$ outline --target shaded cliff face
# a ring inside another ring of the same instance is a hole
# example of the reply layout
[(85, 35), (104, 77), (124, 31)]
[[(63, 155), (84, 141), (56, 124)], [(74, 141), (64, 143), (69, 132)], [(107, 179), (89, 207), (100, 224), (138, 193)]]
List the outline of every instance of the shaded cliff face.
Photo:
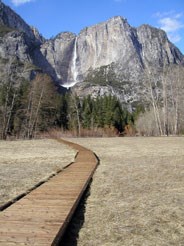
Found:
[(29, 38), (38, 43), (40, 43), (44, 40), (42, 36), (40, 35), (36, 29), (31, 27), (17, 14), (10, 8), (4, 4), (0, 0), (0, 25), (8, 26), (9, 27), (15, 30), (22, 32), (24, 32)]
[(15, 13), (15, 12), (5, 5), (0, 1), (0, 57), (6, 59), (11, 59), (11, 60), (15, 58), (20, 60), (22, 62), (31, 62), (30, 52), (29, 51), (31, 48), (34, 42), (36, 42), (36, 39), (32, 30), (22, 19), (22, 18)]
[(12, 80), (15, 85), (21, 83), (22, 79), (30, 80), (32, 78), (34, 71), (36, 68), (33, 63), (32, 57), (31, 56), (33, 45), (33, 44), (24, 32), (22, 32), (15, 30), (3, 25), (4, 26), (0, 25), (0, 84), (4, 82), (2, 81), (7, 81)]
[[(14, 81), (14, 85), (21, 83), (22, 79), (30, 80), (33, 78), (36, 71), (40, 71), (40, 67), (36, 67), (35, 53), (40, 54), (40, 45), (45, 41), (44, 39), (35, 28), (30, 27), (23, 19), (7, 6), (0, 1), (0, 72), (1, 80), (0, 82), (9, 80)], [(41, 59), (45, 59), (44, 57)]]
[[(47, 66), (45, 63), (39, 64), (45, 72), (48, 72), (54, 79), (54, 80), (60, 82), (61, 81), (65, 83), (65, 82), (70, 81), (71, 73), (72, 60), (74, 47), (75, 39), (75, 35), (71, 33), (67, 32), (59, 34), (53, 39), (49, 40), (42, 44), (40, 50), (42, 54), (45, 58), (45, 62), (48, 62), (50, 66)], [(38, 59), (36, 59), (40, 61), (42, 60)]]
[(7, 33), (5, 34), (7, 35), (0, 35), (0, 57), (7, 59), (11, 59), (11, 58), (15, 57), (22, 61), (23, 61), (31, 62), (31, 58), (29, 52), (30, 47), (30, 43), (24, 33), (17, 31), (11, 31)]

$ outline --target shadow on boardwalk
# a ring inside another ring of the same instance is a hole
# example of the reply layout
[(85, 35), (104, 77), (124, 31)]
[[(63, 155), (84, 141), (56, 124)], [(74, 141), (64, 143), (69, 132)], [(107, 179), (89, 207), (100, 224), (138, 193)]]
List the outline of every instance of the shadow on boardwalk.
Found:
[(58, 246), (77, 246), (77, 242), (79, 235), (80, 230), (82, 227), (84, 223), (85, 219), (86, 204), (87, 200), (90, 195), (90, 188), (92, 181), (92, 179), (86, 190), (73, 216), (71, 221), (69, 224), (63, 237), (59, 243)]

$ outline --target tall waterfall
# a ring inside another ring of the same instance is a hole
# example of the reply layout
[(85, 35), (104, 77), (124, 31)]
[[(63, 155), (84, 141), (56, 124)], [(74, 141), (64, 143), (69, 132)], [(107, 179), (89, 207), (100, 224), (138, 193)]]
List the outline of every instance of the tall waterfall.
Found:
[(78, 76), (76, 63), (77, 61), (77, 37), (75, 38), (74, 49), (73, 56), (71, 70), (72, 78), (74, 83), (78, 82), (77, 81), (77, 74)]
[(77, 64), (77, 38), (76, 36), (74, 46), (72, 59), (71, 63), (70, 74), (69, 80), (65, 83), (64, 83), (60, 85), (68, 89), (73, 86), (77, 83), (77, 78), (78, 74), (77, 67), (76, 62)]

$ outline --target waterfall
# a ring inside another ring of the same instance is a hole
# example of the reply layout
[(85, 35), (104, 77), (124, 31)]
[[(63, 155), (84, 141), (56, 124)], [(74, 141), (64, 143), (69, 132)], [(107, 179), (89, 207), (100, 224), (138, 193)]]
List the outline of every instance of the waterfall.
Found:
[(69, 80), (65, 83), (64, 83), (60, 85), (68, 89), (73, 86), (77, 83), (77, 75), (78, 77), (77, 67), (76, 62), (77, 64), (77, 38), (76, 36), (75, 40), (73, 52), (73, 54), (72, 58), (70, 71), (71, 73)]
[(77, 72), (77, 68), (76, 64), (77, 60), (77, 37), (75, 38), (74, 49), (72, 61), (71, 71), (72, 77), (73, 82), (72, 80), (72, 82), (75, 83), (77, 82), (77, 74), (78, 76)]

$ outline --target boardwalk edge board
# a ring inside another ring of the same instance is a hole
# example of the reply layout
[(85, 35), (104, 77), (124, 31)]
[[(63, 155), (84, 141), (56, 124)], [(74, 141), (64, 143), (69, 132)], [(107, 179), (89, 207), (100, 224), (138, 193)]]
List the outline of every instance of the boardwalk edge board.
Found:
[(24, 197), (34, 190), (36, 189), (47, 182), (54, 177), (63, 171), (68, 167), (74, 163), (75, 162), (72, 162), (68, 164), (61, 169), (58, 170), (54, 173), (53, 173), (46, 178), (42, 180), (37, 183), (31, 188), (15, 197), (4, 204), (0, 206), (0, 212), (4, 211), (6, 209)]
[[(83, 150), (90, 151), (94, 156), (96, 160), (96, 164), (84, 186), (78, 198), (74, 204), (69, 214), (68, 215), (66, 220), (62, 227), (59, 231), (54, 240), (51, 246), (56, 246), (61, 242), (62, 238), (63, 237), (66, 230), (76, 210), (85, 191), (90, 183), (91, 180), (96, 169), (99, 164), (100, 161), (98, 157), (95, 153), (88, 149), (84, 147), (77, 144), (74, 144), (73, 146), (73, 142), (68, 141), (63, 139), (57, 139), (57, 141), (61, 142), (71, 147), (71, 143), (72, 144), (72, 148), (76, 149), (79, 151), (76, 153), (75, 160), (79, 156), (80, 152), (79, 148), (80, 150), (81, 146)], [(73, 162), (76, 163), (75, 161)]]

